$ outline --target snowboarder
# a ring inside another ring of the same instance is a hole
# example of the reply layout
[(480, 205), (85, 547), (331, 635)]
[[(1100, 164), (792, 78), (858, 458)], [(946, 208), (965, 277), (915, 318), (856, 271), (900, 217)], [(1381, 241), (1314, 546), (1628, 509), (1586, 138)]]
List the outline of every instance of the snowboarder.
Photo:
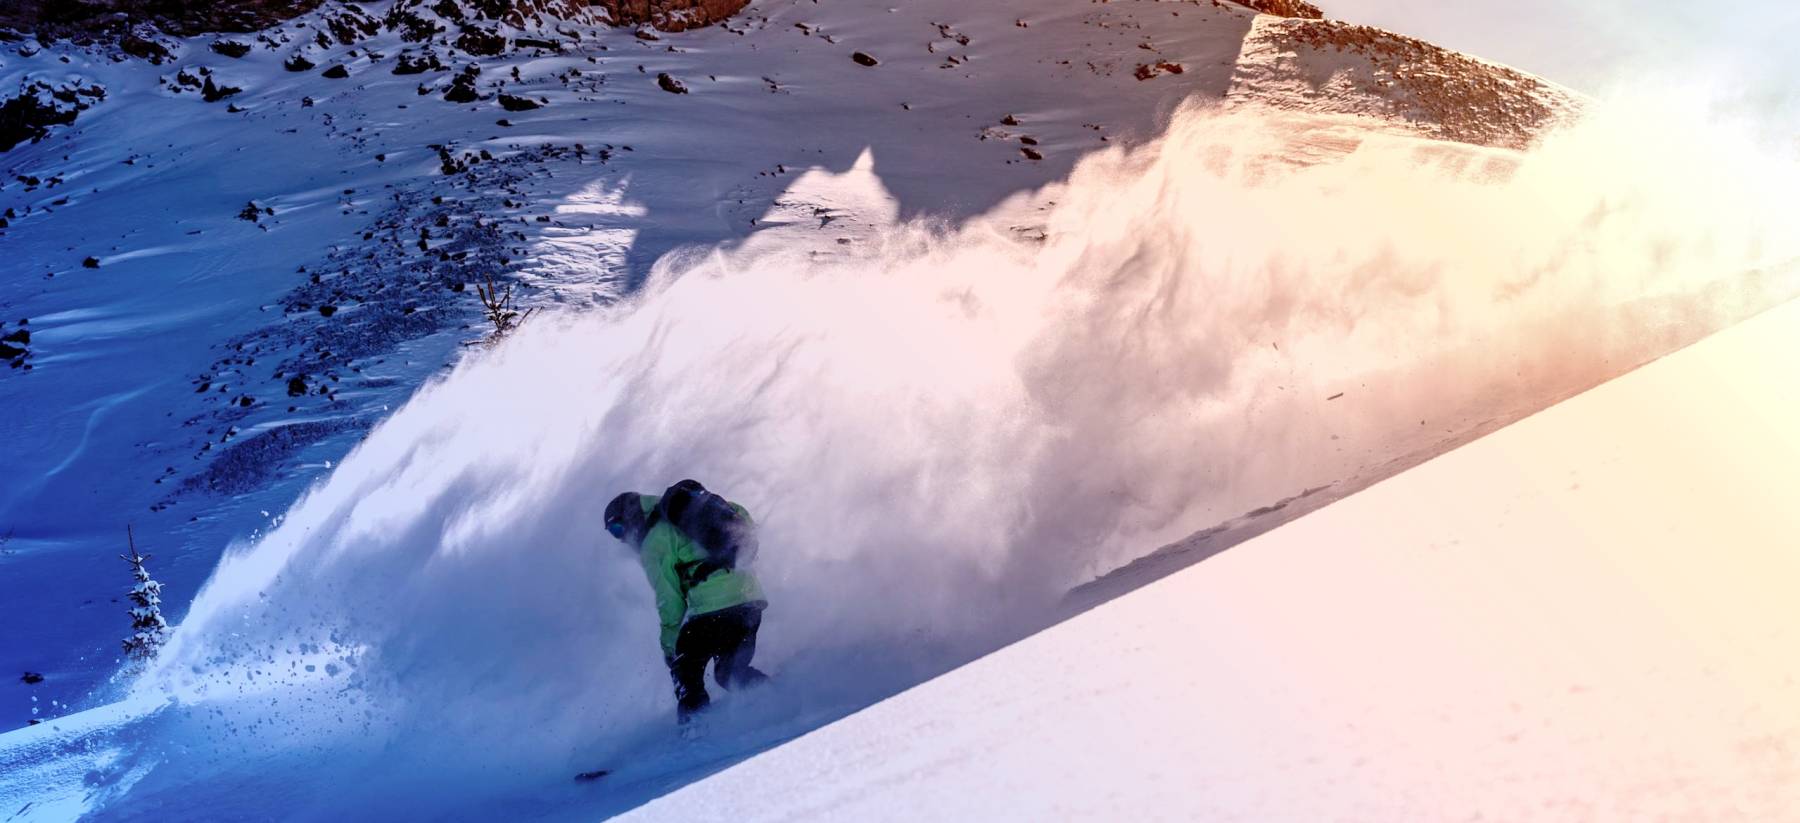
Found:
[(660, 644), (674, 685), (680, 723), (684, 725), (710, 702), (703, 680), (708, 662), (715, 662), (714, 678), (727, 691), (761, 684), (768, 677), (751, 665), (762, 614), (767, 604), (757, 580), (739, 561), (747, 564), (754, 549), (754, 528), (747, 510), (686, 479), (659, 496), (625, 492), (614, 498), (603, 512), (606, 531), (636, 551), (654, 593), (661, 626)]

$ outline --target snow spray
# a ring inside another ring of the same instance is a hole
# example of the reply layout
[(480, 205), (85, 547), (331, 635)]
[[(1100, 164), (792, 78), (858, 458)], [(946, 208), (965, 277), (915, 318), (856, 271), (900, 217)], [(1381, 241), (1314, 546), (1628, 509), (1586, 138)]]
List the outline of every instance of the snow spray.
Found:
[[(757, 570), (770, 597), (758, 662), (775, 674), (792, 712), (823, 704), (842, 714), (1040, 627), (1070, 586), (1229, 516), (1307, 488), (1376, 476), (1396, 458), (1438, 450), (1478, 425), (1527, 413), (1654, 358), (1794, 293), (1796, 171), (1747, 137), (1665, 113), (1602, 106), (1525, 154), (1448, 145), (1358, 126), (1350, 145), (1326, 151), (1311, 137), (1347, 122), (1291, 113), (1190, 106), (1158, 141), (1087, 156), (1066, 181), (958, 226), (896, 222), (828, 256), (777, 230), (730, 250), (692, 251), (663, 260), (645, 288), (605, 310), (535, 317), (515, 336), (418, 391), (258, 541), (229, 552), (139, 690), (256, 707), (260, 739), (363, 746), (482, 769), (567, 771), (570, 751), (668, 722), (672, 712), (650, 596), (635, 558), (601, 529), (599, 510), (619, 490), (654, 491), (690, 475), (747, 506), (763, 527)], [(321, 732), (317, 716), (341, 718), (345, 732)]]

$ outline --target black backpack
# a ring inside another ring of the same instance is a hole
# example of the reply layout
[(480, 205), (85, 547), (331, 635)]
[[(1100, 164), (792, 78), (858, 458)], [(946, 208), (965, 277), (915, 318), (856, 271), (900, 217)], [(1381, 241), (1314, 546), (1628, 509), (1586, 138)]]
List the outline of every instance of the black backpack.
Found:
[(734, 569), (741, 558), (748, 560), (755, 552), (756, 542), (754, 524), (721, 496), (706, 489), (696, 481), (687, 478), (670, 487), (661, 498), (654, 515), (666, 520), (704, 550), (707, 556), (703, 560), (689, 564), (680, 571), (690, 587), (719, 571)]

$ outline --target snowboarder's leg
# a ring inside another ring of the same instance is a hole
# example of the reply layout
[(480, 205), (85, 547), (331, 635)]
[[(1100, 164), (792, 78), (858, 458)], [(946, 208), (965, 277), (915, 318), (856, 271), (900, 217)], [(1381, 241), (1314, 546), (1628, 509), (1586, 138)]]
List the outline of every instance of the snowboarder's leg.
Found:
[(750, 665), (754, 655), (763, 607), (759, 604), (746, 604), (720, 612), (728, 624), (727, 641), (719, 656), (715, 669), (715, 676), (721, 687), (730, 690), (757, 686), (769, 680), (767, 675)]
[(670, 669), (678, 705), (678, 719), (684, 724), (711, 701), (704, 685), (705, 666), (717, 653), (717, 641), (710, 621), (704, 615), (693, 619), (683, 626), (677, 639), (676, 652), (670, 663)]

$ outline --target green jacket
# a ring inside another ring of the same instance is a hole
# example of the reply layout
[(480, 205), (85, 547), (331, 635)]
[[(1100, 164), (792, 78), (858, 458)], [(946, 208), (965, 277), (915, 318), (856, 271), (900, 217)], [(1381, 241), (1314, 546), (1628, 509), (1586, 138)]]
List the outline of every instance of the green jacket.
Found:
[[(689, 588), (685, 588), (680, 569), (707, 558), (705, 550), (668, 522), (659, 520), (645, 535), (640, 547), (640, 561), (654, 592), (661, 628), (660, 642), (665, 655), (673, 655), (680, 630), (687, 617), (701, 615), (752, 602), (765, 602), (762, 590), (754, 576), (745, 569), (733, 569), (716, 572)], [(640, 500), (647, 516), (655, 509), (660, 499), (654, 495), (643, 495)], [(748, 512), (734, 502), (732, 506), (748, 519)]]

